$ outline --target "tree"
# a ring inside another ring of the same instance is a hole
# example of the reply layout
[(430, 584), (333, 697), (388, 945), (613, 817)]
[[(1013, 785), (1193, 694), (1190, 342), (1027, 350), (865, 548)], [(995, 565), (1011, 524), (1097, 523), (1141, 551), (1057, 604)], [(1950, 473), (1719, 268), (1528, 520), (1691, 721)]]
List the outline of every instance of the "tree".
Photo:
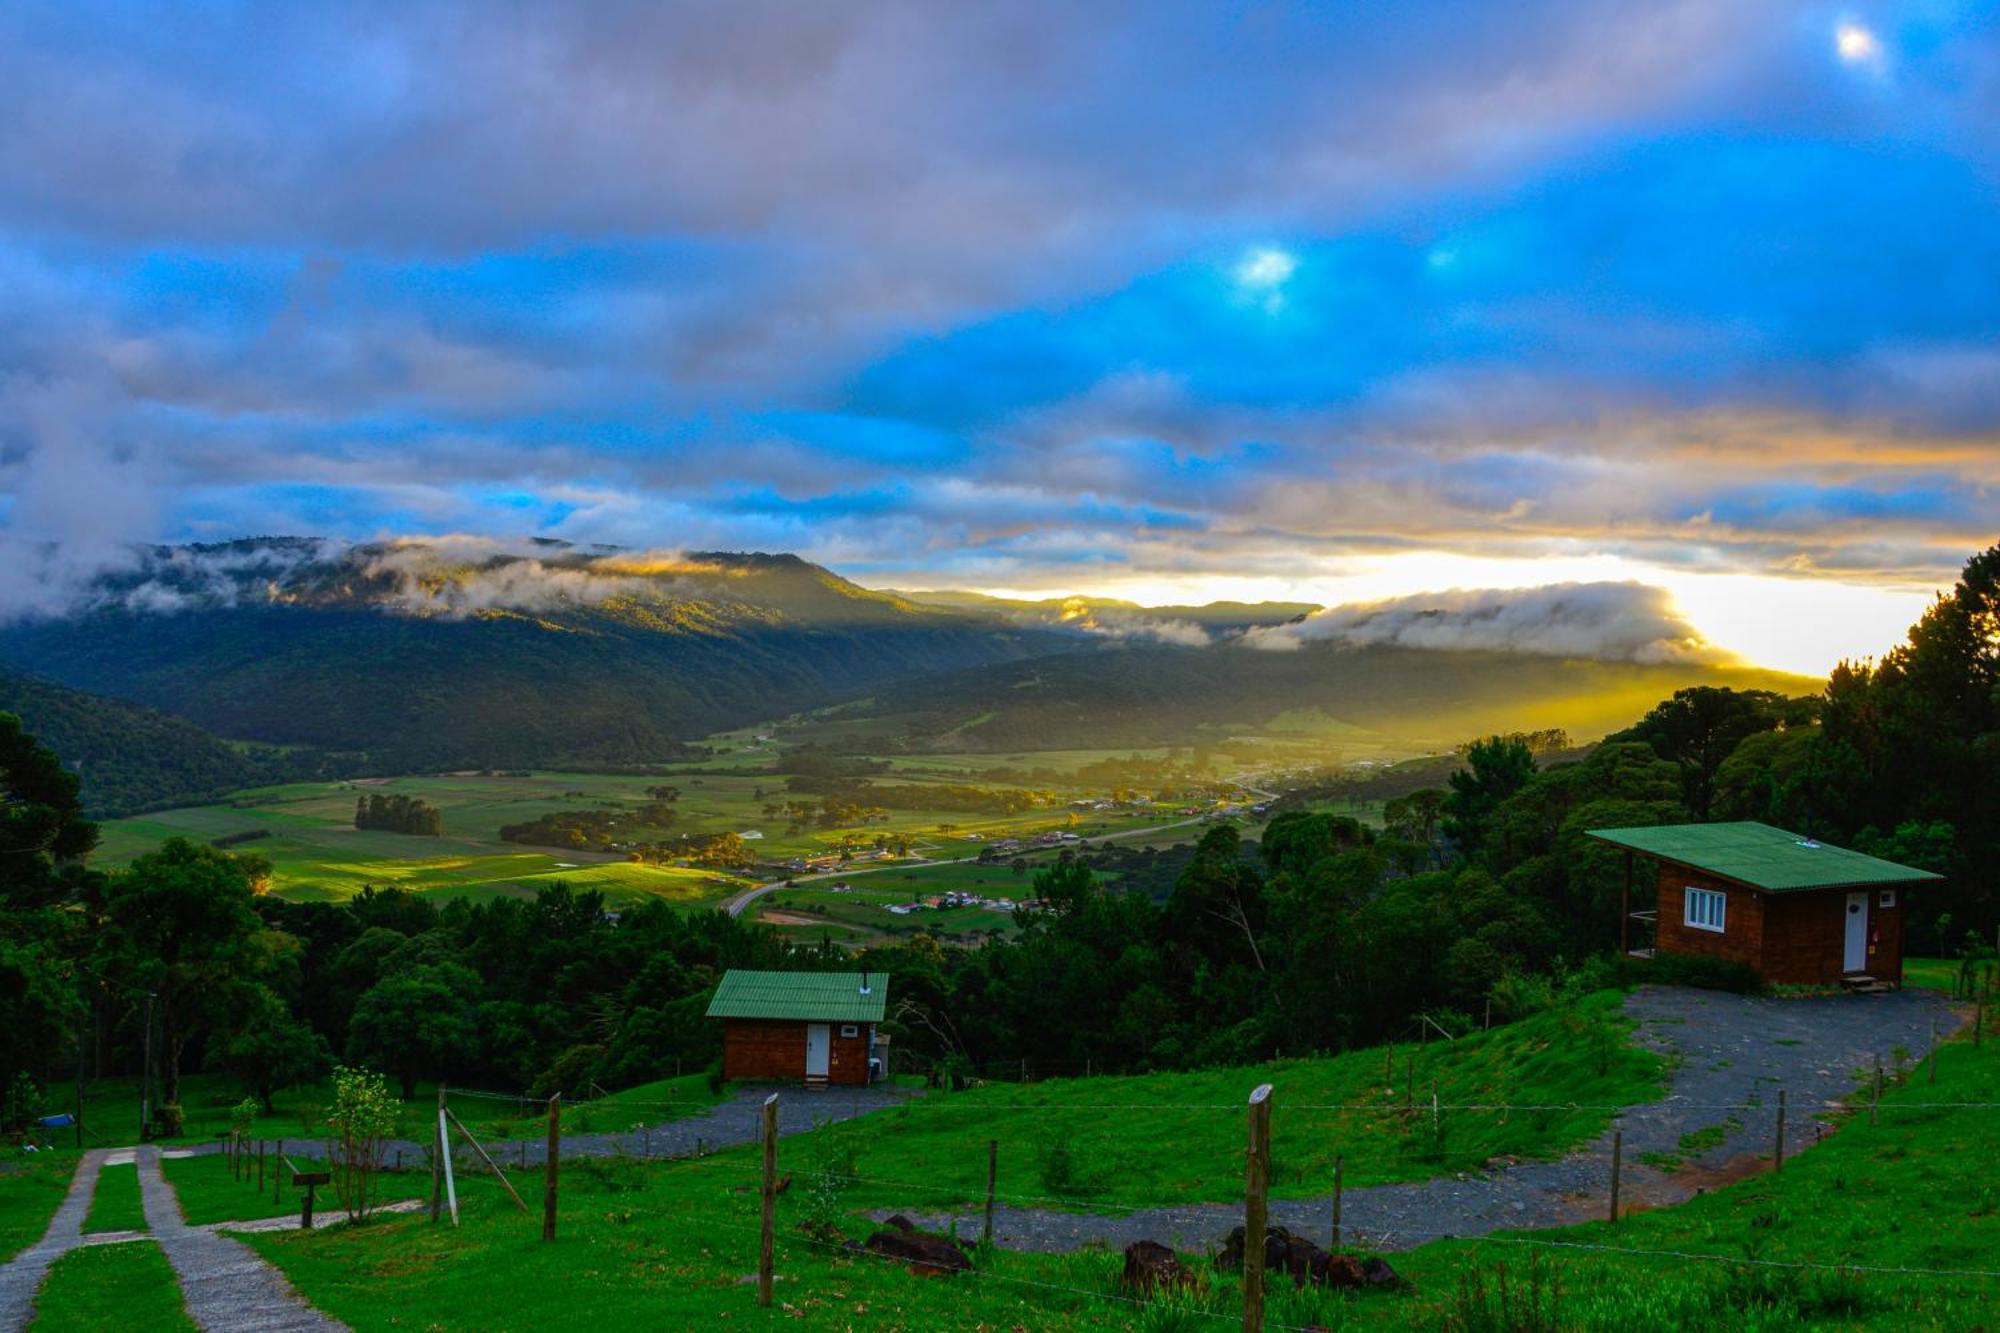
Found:
[(349, 1024), (348, 1057), (353, 1063), (373, 1065), (387, 1070), (399, 1080), (404, 1100), (414, 1099), (418, 1079), (431, 1076), (470, 1050), (474, 1034), (472, 1000), (479, 992), (479, 979), (457, 963), (424, 964), (382, 979), (361, 996)]
[(265, 986), (255, 986), (239, 1014), (235, 1029), (221, 1046), (221, 1062), (255, 1093), (266, 1113), (273, 1112), (273, 1094), (279, 1089), (310, 1082), (323, 1076), (333, 1063), (326, 1039), (291, 1014), (277, 994)]
[(0, 711), (0, 909), (24, 910), (48, 905), (60, 898), (75, 881), (61, 869), (87, 854), (97, 844), (97, 826), (83, 818), (77, 776), (65, 769), (57, 756), (24, 732), (19, 717)]
[(226, 1023), (266, 956), (256, 945), (263, 926), (253, 907), (252, 886), (241, 862), (231, 854), (176, 837), (109, 878), (101, 903), (105, 926), (95, 950), (102, 972), (157, 995), (164, 1075), (162, 1102), (178, 1104), (182, 1054), (191, 1037)]
[(1710, 817), (1718, 771), (1743, 740), (1756, 733), (1772, 731), (1789, 722), (1801, 726), (1811, 721), (1811, 703), (1791, 701), (1771, 691), (1702, 686), (1678, 690), (1671, 698), (1656, 706), (1632, 728), (1607, 738), (1607, 743), (1642, 741), (1679, 768), (1684, 802), (1696, 822), (1706, 822)]
[(1449, 776), (1450, 793), (1442, 803), (1446, 832), (1468, 856), (1479, 851), (1488, 820), (1499, 805), (1528, 783), (1538, 769), (1530, 746), (1522, 738), (1495, 736), (1471, 743), (1465, 752), (1466, 765)]

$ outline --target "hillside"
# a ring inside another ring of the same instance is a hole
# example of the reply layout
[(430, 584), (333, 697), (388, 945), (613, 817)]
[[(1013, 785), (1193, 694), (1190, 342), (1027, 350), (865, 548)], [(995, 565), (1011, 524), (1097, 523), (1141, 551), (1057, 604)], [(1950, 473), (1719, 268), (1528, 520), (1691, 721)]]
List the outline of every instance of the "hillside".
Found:
[(1594, 737), (1629, 724), (1673, 690), (1698, 684), (1767, 689), (1789, 694), (1817, 693), (1820, 681), (1747, 667), (1570, 659), (1494, 651), (1313, 644), (1293, 652), (1263, 652), (1228, 643), (1198, 649), (1127, 642), (1098, 650), (966, 670), (926, 682), (920, 705), (906, 696), (874, 700), (868, 711), (903, 731), (912, 747), (996, 751), (1048, 747), (1137, 747), (1221, 740), (1248, 732), (1275, 731), (1328, 739), (1362, 730), (1415, 749), (1440, 748), (1484, 732), (1562, 727), (1578, 738)]
[(189, 722), (146, 708), (79, 691), (19, 673), (0, 670), (0, 710), (21, 716), (28, 732), (57, 752), (82, 777), (82, 793), (88, 812), (103, 818), (168, 805), (198, 803), (265, 779), (273, 770), (273, 760), (235, 748)]
[(352, 546), (297, 539), (256, 539), (217, 545), (151, 549), (133, 568), (100, 579), (84, 603), (65, 617), (22, 620), (0, 628), (0, 657), (66, 683), (175, 713), (220, 734), (271, 743), (365, 752), (372, 766), (404, 769), (661, 760), (687, 738), (925, 672), (949, 671), (1072, 646), (1075, 638), (931, 608), (865, 589), (795, 557), (709, 553), (657, 556), (538, 543), (523, 549), (460, 541)]
[(1076, 596), (1030, 600), (1005, 598), (959, 590), (900, 590), (895, 594), (918, 604), (1001, 616), (1022, 624), (1064, 625), (1135, 637), (1173, 637), (1173, 627), (1190, 627), (1215, 635), (1227, 635), (1254, 626), (1272, 626), (1292, 621), (1321, 609), (1316, 603), (1219, 601), (1204, 604), (1147, 606), (1122, 599)]

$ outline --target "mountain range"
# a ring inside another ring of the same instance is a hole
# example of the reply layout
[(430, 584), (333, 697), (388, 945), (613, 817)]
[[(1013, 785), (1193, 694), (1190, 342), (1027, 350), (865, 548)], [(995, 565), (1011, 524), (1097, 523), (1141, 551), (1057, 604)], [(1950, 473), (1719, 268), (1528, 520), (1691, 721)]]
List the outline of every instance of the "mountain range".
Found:
[(1354, 730), (1444, 745), (1484, 730), (1561, 724), (1581, 737), (1622, 726), (1678, 686), (1709, 682), (1804, 692), (1818, 683), (1711, 660), (1644, 661), (1314, 638), (1314, 606), (1274, 603), (1148, 608), (1109, 599), (1008, 600), (971, 594), (874, 592), (793, 555), (661, 552), (453, 538), (357, 544), (296, 538), (146, 548), (96, 576), (62, 613), (22, 615), (0, 625), (0, 706), (19, 712), (82, 769), (92, 805), (101, 811), (199, 798), (292, 769), (378, 772), (664, 762), (706, 733), (838, 702), (899, 748), (984, 750), (1159, 745), (1262, 729), (1314, 735)]

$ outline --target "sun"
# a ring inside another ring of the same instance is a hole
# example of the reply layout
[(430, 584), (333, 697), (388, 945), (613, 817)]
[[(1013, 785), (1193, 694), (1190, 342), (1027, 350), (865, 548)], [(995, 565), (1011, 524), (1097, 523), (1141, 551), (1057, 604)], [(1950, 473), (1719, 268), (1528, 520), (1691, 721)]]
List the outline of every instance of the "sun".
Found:
[(1856, 22), (1843, 22), (1837, 28), (1835, 34), (1835, 47), (1840, 59), (1849, 64), (1868, 64), (1879, 60), (1882, 54), (1882, 47), (1878, 38), (1870, 29)]

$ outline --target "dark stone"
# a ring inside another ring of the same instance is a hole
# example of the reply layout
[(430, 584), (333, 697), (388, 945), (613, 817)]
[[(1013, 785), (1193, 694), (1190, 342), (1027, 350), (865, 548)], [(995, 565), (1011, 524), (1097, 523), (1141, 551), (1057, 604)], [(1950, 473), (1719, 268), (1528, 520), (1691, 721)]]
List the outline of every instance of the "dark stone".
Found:
[(1375, 1286), (1394, 1286), (1401, 1283), (1400, 1275), (1383, 1259), (1378, 1256), (1369, 1258), (1361, 1265), (1363, 1274), (1368, 1284)]
[(1194, 1289), (1198, 1284), (1196, 1274), (1183, 1263), (1171, 1248), (1150, 1240), (1139, 1240), (1126, 1247), (1121, 1284), (1126, 1291), (1147, 1298), (1160, 1289), (1173, 1290)]
[(957, 1243), (948, 1237), (920, 1231), (905, 1217), (899, 1214), (886, 1219), (885, 1229), (875, 1231), (864, 1244), (863, 1248), (874, 1254), (904, 1262), (913, 1273), (926, 1276), (971, 1270), (970, 1258)]
[[(1267, 1274), (1283, 1274), (1291, 1277), (1297, 1286), (1318, 1285), (1346, 1288), (1392, 1285), (1399, 1281), (1397, 1273), (1378, 1257), (1362, 1261), (1343, 1255), (1331, 1254), (1309, 1240), (1280, 1226), (1269, 1226), (1265, 1237), (1265, 1266)], [(1227, 1236), (1215, 1264), (1224, 1271), (1241, 1271), (1246, 1230), (1238, 1225)]]

